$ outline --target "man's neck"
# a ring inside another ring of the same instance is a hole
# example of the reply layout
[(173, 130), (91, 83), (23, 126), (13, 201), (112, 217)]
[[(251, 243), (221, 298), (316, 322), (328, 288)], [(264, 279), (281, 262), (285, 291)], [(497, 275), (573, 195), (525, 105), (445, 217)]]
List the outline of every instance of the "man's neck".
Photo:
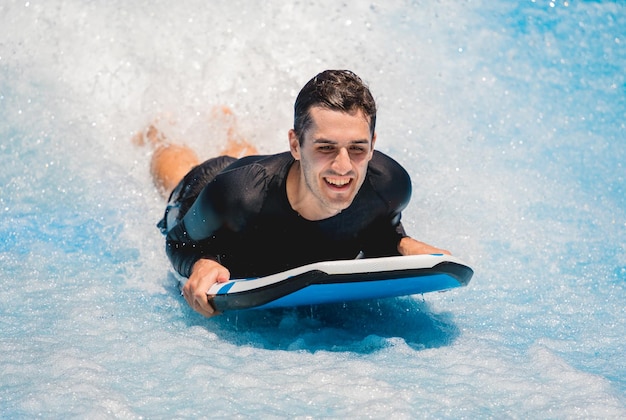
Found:
[(300, 161), (295, 161), (290, 168), (288, 172), (286, 186), (288, 201), (293, 210), (306, 220), (317, 221), (332, 217), (341, 212), (341, 210), (337, 210), (325, 208), (322, 209), (317, 201), (310, 192), (301, 173)]

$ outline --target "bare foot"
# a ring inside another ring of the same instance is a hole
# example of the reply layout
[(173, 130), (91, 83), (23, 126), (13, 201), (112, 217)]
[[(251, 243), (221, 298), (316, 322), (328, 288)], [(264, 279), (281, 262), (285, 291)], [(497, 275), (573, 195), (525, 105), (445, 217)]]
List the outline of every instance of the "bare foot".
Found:
[(139, 146), (151, 145), (151, 146), (155, 147), (160, 144), (164, 144), (167, 143), (166, 139), (163, 133), (158, 130), (153, 124), (150, 124), (145, 131), (138, 132), (132, 137), (131, 141), (134, 145)]
[(248, 143), (244, 140), (237, 140), (229, 139), (227, 144), (221, 152), (222, 155), (227, 155), (232, 157), (239, 158), (246, 156), (255, 155), (259, 153), (256, 148)]
[(131, 139), (132, 143), (138, 146), (149, 146), (154, 149), (150, 164), (150, 171), (155, 185), (160, 193), (164, 198), (168, 198), (171, 192), (176, 186), (191, 169), (200, 163), (198, 156), (191, 148), (185, 145), (179, 145), (171, 143), (161, 131), (152, 124), (143, 131), (138, 133)]
[(220, 155), (225, 155), (237, 158), (258, 154), (258, 150), (240, 135), (237, 126), (237, 120), (232, 110), (227, 106), (220, 106), (212, 109), (211, 113), (211, 117), (215, 119), (219, 119), (223, 121), (228, 125), (227, 134), (227, 143), (220, 153)]

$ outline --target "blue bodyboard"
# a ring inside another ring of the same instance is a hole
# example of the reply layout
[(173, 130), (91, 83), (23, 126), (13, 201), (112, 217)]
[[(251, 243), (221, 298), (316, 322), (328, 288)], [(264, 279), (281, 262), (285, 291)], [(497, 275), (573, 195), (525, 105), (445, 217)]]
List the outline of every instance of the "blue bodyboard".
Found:
[(208, 300), (218, 312), (226, 312), (234, 310), (259, 309), (300, 306), (377, 299), (428, 293), (438, 291), (444, 291), (467, 285), (473, 275), (473, 270), (457, 258), (445, 255), (433, 254), (427, 255), (404, 256), (318, 262), (264, 277), (251, 279), (234, 279), (227, 282), (216, 284), (207, 291)]

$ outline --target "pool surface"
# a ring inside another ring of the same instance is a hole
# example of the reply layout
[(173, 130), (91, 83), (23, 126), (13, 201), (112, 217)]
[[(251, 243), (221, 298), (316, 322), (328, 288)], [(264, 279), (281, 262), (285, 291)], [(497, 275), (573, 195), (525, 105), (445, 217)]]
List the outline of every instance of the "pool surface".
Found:
[[(0, 417), (5, 418), (490, 418), (625, 418), (626, 414), (626, 3), (619, 1), (496, 1), (286, 2), (202, 1), (156, 2), (8, 1), (0, 5), (0, 282)], [(368, 82), (379, 104), (377, 147), (400, 161), (411, 174), (415, 193), (402, 218), (410, 235), (452, 251), (476, 270), (470, 286), (439, 294), (298, 309), (243, 312), (206, 320), (189, 309), (180, 296), (164, 252), (164, 241), (155, 225), (164, 206), (148, 175), (149, 151), (130, 144), (132, 136), (153, 121), (171, 137), (192, 144), (204, 158), (216, 154), (225, 141), (228, 123), (211, 111), (228, 105), (237, 117), (238, 130), (265, 154), (286, 150), (294, 97), (308, 79), (325, 68), (350, 68)]]

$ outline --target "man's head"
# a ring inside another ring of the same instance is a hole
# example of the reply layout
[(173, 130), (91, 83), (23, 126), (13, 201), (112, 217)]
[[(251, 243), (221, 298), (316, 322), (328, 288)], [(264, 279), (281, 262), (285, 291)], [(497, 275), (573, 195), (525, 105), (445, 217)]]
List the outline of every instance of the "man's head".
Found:
[(301, 89), (294, 106), (294, 131), (301, 143), (304, 138), (304, 133), (310, 126), (312, 121), (310, 111), (311, 107), (317, 107), (351, 114), (355, 114), (360, 110), (368, 119), (371, 137), (373, 138), (375, 132), (376, 116), (376, 104), (369, 89), (357, 75), (348, 70), (326, 70), (313, 78)]
[(310, 220), (319, 220), (335, 215), (350, 206), (365, 180), (369, 162), (372, 158), (376, 137), (374, 129), (376, 114), (375, 103), (369, 90), (354, 73), (347, 71), (336, 71), (330, 70), (319, 74), (304, 86), (296, 101), (294, 129), (289, 130), (289, 141), (291, 154), (297, 162), (291, 169), (288, 179), (288, 197), (293, 208), (303, 217)]

